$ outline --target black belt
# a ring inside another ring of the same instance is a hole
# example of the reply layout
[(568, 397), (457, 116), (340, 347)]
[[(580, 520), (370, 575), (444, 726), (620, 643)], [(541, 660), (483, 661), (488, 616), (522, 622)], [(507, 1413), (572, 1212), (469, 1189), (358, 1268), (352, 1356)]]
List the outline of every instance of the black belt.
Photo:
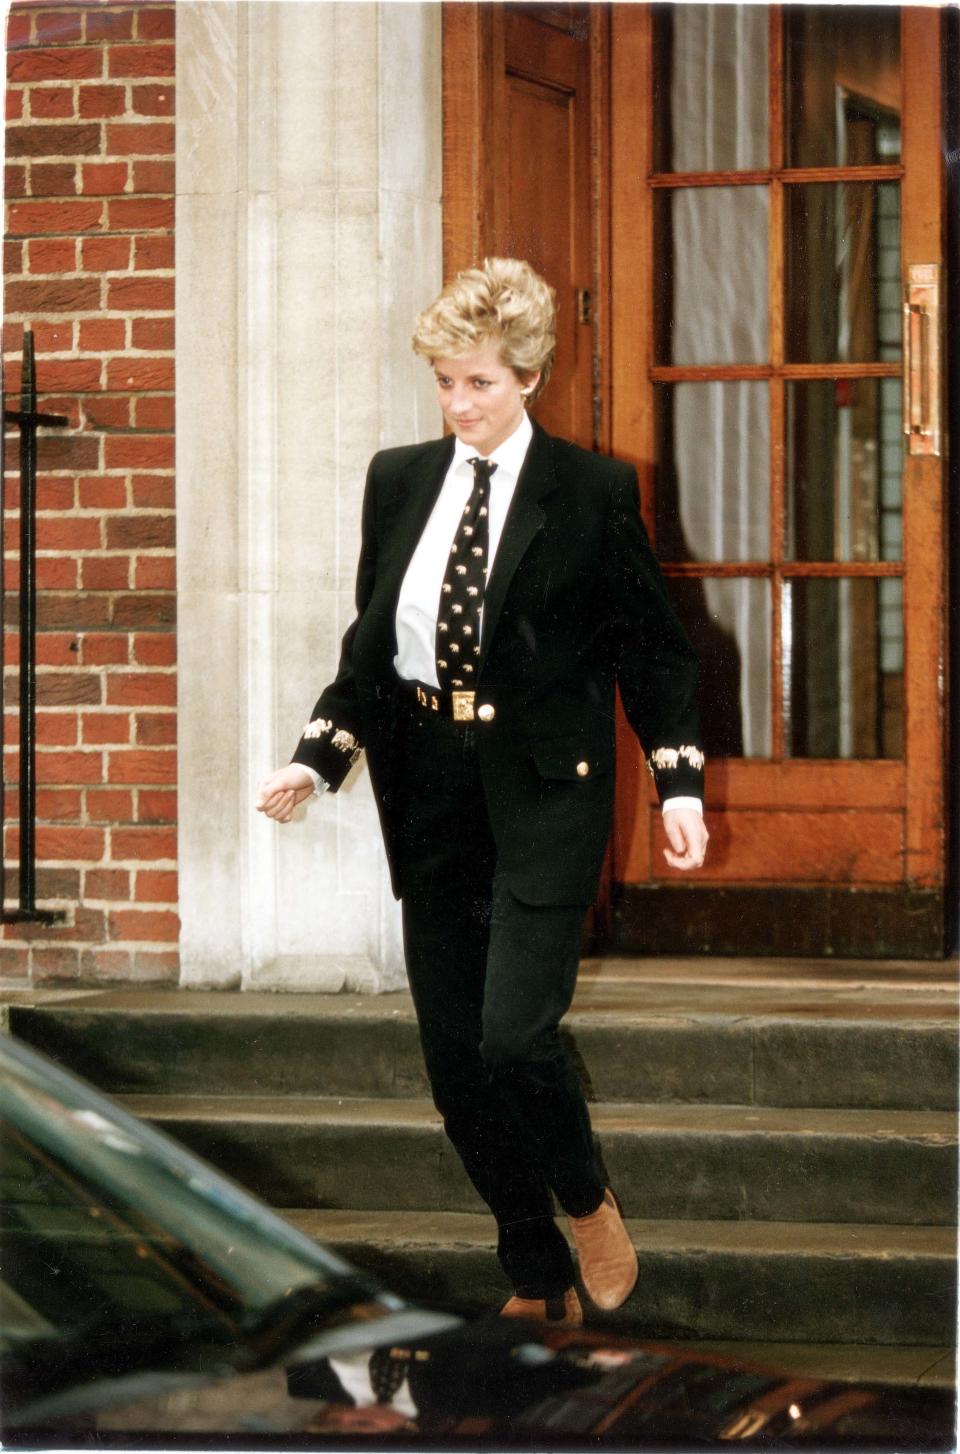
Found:
[(456, 722), (469, 723), (474, 721), (476, 692), (472, 690), (445, 690), (415, 681), (400, 679), (401, 698), (425, 714), (447, 717)]

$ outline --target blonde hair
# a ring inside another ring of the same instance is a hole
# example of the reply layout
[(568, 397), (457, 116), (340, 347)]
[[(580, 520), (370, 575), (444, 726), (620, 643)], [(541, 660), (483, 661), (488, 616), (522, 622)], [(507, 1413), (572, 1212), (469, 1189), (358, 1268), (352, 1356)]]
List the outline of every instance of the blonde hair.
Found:
[(553, 364), (556, 339), (555, 290), (525, 261), (507, 258), (486, 258), (480, 266), (464, 270), (455, 276), (416, 320), (412, 341), (414, 352), (431, 362), (438, 358), (455, 358), (480, 348), (490, 341), (498, 342), (501, 361), (513, 369), (522, 382), (539, 372), (540, 377), (527, 398), (532, 404), (545, 388)]

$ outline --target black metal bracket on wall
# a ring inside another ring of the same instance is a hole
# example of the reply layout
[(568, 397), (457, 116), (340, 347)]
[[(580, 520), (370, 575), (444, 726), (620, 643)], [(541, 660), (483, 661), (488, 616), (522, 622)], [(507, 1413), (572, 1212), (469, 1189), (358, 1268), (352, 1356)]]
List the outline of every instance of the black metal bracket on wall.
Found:
[[(4, 394), (2, 449), (0, 453), (0, 526), (5, 520), (5, 453), (7, 426), (11, 423), (19, 428), (20, 527), (19, 545), (19, 907), (7, 910), (6, 903), (4, 854), (0, 850), (0, 905), (3, 923), (30, 922), (53, 924), (65, 918), (61, 911), (38, 909), (36, 903), (36, 506), (37, 436), (39, 427), (65, 427), (70, 421), (64, 416), (37, 412), (34, 336), (31, 329), (24, 330), (19, 410), (7, 408)], [(0, 615), (6, 633), (6, 603), (2, 548), (0, 549)], [(5, 797), (4, 774), (0, 770), (0, 833), (5, 825)]]

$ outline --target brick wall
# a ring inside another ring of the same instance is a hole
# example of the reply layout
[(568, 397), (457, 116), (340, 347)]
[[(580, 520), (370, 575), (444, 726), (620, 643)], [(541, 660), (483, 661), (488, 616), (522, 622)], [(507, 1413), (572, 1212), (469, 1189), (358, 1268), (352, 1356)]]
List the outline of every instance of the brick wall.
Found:
[[(6, 390), (17, 389), (23, 324), (34, 324), (40, 408), (69, 416), (69, 429), (42, 434), (38, 474), (38, 877), (38, 901), (67, 915), (56, 927), (7, 925), (0, 943), (0, 972), (7, 977), (80, 981), (176, 979), (177, 968), (174, 425), (174, 5), (158, 3), (25, 4), (15, 0), (8, 17), (4, 373)], [(15, 450), (8, 435), (6, 487), (5, 758), (7, 905), (16, 886), (17, 741), (16, 662), (18, 497)]]

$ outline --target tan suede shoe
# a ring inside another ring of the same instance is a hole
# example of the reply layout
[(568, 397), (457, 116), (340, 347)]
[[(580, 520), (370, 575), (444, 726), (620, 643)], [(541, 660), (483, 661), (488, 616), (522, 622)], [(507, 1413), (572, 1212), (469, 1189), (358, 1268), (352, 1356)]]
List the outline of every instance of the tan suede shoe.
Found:
[(583, 1311), (575, 1288), (571, 1287), (561, 1297), (546, 1299), (530, 1299), (514, 1296), (502, 1307), (498, 1316), (546, 1321), (556, 1326), (567, 1327), (580, 1327), (583, 1323)]
[(611, 1310), (623, 1305), (635, 1285), (638, 1275), (638, 1259), (626, 1229), (614, 1193), (607, 1187), (602, 1204), (595, 1212), (583, 1217), (569, 1219), (579, 1259), (581, 1277), (587, 1293), (596, 1306), (604, 1310)]

